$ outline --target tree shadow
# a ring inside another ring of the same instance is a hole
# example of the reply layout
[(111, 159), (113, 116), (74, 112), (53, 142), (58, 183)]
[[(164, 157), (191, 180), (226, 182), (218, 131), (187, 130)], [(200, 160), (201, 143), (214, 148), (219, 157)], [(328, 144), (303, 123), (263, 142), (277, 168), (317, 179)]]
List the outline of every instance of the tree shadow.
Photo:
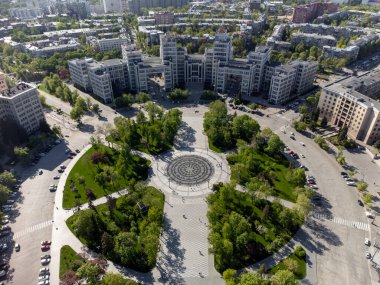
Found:
[(79, 130), (84, 132), (91, 133), (91, 134), (95, 132), (95, 129), (93, 125), (83, 123), (79, 125), (78, 128)]
[(169, 219), (165, 217), (164, 224), (164, 229), (162, 237), (162, 241), (165, 245), (167, 252), (162, 252), (157, 262), (156, 267), (160, 275), (157, 281), (167, 284), (185, 284), (185, 280), (182, 276), (186, 268), (183, 263), (184, 261), (185, 249), (181, 245), (180, 239), (180, 235), (177, 229), (172, 228), (171, 223)]
[(178, 149), (188, 150), (192, 150), (195, 148), (190, 146), (196, 141), (195, 134), (195, 130), (185, 122), (182, 122), (182, 124), (177, 134), (176, 139), (174, 145), (174, 147)]

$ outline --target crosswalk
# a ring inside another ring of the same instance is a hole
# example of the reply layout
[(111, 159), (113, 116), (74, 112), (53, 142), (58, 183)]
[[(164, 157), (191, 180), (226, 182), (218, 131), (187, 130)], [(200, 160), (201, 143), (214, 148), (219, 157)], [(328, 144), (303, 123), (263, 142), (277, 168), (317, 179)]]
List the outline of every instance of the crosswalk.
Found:
[(354, 228), (365, 231), (369, 231), (370, 230), (370, 226), (366, 223), (363, 222), (353, 221), (337, 217), (333, 217), (332, 215), (328, 215), (319, 213), (313, 213), (312, 216), (313, 217), (316, 219), (321, 220), (328, 220), (334, 223), (342, 225), (349, 227)]
[(0, 242), (10, 242), (13, 240), (19, 239), (28, 234), (45, 228), (52, 225), (53, 220), (48, 220), (32, 226), (31, 226), (21, 231), (14, 233), (14, 235), (12, 236), (10, 235), (0, 239)]

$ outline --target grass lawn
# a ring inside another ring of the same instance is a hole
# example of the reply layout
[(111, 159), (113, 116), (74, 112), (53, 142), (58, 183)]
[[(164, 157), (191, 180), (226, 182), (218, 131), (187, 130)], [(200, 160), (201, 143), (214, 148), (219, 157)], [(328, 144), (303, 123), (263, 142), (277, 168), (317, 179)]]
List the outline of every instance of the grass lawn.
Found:
[[(90, 148), (77, 162), (69, 174), (64, 188), (63, 199), (63, 208), (71, 208), (76, 206), (76, 200), (83, 204), (89, 200), (86, 194), (87, 189), (92, 189), (95, 199), (102, 197), (106, 195), (120, 190), (126, 187), (130, 179), (133, 178), (136, 180), (145, 180), (147, 177), (147, 169), (148, 161), (137, 156), (133, 156), (135, 163), (142, 169), (135, 169), (136, 174), (132, 177), (125, 178), (119, 174), (114, 184), (114, 187), (111, 186), (107, 187), (103, 187), (95, 181), (95, 176), (97, 172), (97, 166), (92, 163), (91, 159), (91, 155), (95, 152), (95, 148)], [(73, 183), (78, 191), (73, 193), (72, 189), (72, 185)], [(84, 183), (79, 183), (78, 178), (83, 178)], [(146, 169), (143, 168), (145, 164)], [(144, 173), (137, 173), (141, 171)]]
[[(287, 179), (287, 176), (289, 172), (289, 162), (284, 156), (280, 155), (273, 157), (263, 152), (257, 152), (252, 152), (253, 157), (259, 164), (261, 172), (272, 173), (275, 177), (272, 181), (274, 187), (275, 195), (280, 198), (293, 202), (295, 202), (297, 197), (293, 191), (294, 187)], [(245, 161), (239, 161), (243, 163)]]
[(66, 245), (61, 248), (60, 253), (60, 268), (59, 273), (60, 279), (63, 275), (63, 274), (71, 270), (76, 269), (72, 267), (75, 266), (74, 262), (80, 263), (86, 261), (81, 257), (70, 247), (71, 246)]
[(291, 259), (297, 262), (298, 266), (297, 270), (294, 273), (297, 279), (301, 280), (305, 278), (306, 276), (306, 258), (300, 258), (296, 255), (293, 252), (290, 256), (282, 261), (270, 270), (271, 275), (272, 274), (274, 274), (279, 270), (286, 270), (287, 268), (285, 265), (285, 260)]

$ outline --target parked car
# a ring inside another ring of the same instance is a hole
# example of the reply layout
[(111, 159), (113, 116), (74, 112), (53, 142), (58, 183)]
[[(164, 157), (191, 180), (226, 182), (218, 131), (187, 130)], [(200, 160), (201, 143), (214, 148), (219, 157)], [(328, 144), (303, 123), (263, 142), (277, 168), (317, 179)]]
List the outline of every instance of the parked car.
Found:
[(39, 175), (42, 175), (43, 174), (43, 170), (41, 168), (38, 172)]
[(367, 238), (365, 238), (364, 244), (368, 246), (370, 246), (370, 240)]
[(47, 240), (43, 241), (41, 241), (41, 245), (51, 245), (52, 242)]
[(61, 176), (57, 175), (52, 178), (56, 180), (60, 179), (60, 177)]
[(50, 249), (50, 245), (41, 245), (41, 249), (42, 251), (46, 251)]
[(364, 203), (360, 200), (358, 200), (358, 202), (359, 206), (364, 207)]
[(20, 244), (16, 243), (14, 247), (16, 252), (19, 252), (20, 250)]
[(371, 254), (368, 252), (366, 252), (365, 255), (367, 259), (370, 259), (371, 258)]
[(51, 260), (51, 256), (49, 255), (43, 255), (45, 256), (41, 256), (41, 263), (42, 265), (49, 264)]
[(356, 186), (356, 183), (352, 181), (348, 181), (345, 183), (349, 186)]
[(319, 189), (317, 185), (315, 184), (310, 185), (311, 188), (315, 190), (318, 190)]
[(304, 146), (305, 146), (305, 143), (304, 142), (300, 142), (301, 145)]

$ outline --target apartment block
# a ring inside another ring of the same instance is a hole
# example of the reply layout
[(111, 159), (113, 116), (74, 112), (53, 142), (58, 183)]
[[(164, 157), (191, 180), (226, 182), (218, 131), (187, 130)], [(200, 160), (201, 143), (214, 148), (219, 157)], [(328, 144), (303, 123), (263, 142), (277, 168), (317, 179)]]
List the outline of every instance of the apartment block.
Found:
[(98, 39), (94, 37), (87, 39), (88, 42), (96, 49), (101, 52), (105, 52), (114, 49), (120, 51), (122, 45), (129, 44), (129, 42), (130, 42), (128, 38), (124, 36), (119, 36), (121, 37), (108, 39), (106, 38), (102, 39)]
[(325, 13), (329, 14), (332, 13), (337, 12), (338, 6), (338, 4), (334, 3), (313, 3), (305, 5), (300, 5), (294, 8), (292, 21), (294, 22), (292, 23), (307, 23), (311, 22), (318, 17), (324, 14)]
[(4, 90), (0, 92), (0, 119), (9, 118), (13, 120), (17, 123), (29, 134), (34, 132), (39, 129), (41, 121), (45, 121), (43, 110), (38, 96), (38, 92), (36, 88), (26, 83), (18, 83), (16, 86), (9, 89)]
[[(330, 124), (339, 128), (344, 126), (348, 127), (348, 137), (358, 140), (370, 145), (380, 139), (380, 103), (365, 94), (366, 90), (370, 90), (372, 87), (378, 89), (378, 85), (380, 81), (380, 74), (377, 70), (357, 77), (347, 77), (326, 86), (322, 90), (318, 105), (320, 112), (320, 118), (326, 118)], [(370, 93), (378, 95), (376, 91), (370, 91)]]

